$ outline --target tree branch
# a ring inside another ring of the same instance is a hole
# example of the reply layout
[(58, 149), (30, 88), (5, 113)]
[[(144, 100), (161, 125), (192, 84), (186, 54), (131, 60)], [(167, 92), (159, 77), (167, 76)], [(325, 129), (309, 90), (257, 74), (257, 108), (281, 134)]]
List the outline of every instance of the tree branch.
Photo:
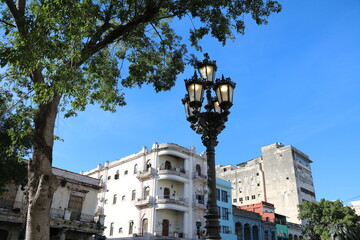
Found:
[[(156, 6), (149, 4), (146, 8), (144, 14), (138, 16), (133, 20), (124, 25), (119, 25), (117, 26), (105, 36), (102, 40), (97, 43), (90, 41), (83, 48), (81, 53), (82, 57), (80, 61), (75, 64), (78, 66), (82, 65), (86, 60), (99, 51), (103, 48), (116, 41), (120, 37), (125, 35), (130, 32), (142, 23), (151, 22), (159, 11), (162, 1)], [(100, 39), (100, 35), (98, 39)]]
[(162, 42), (163, 40), (161, 34), (157, 31), (156, 27), (150, 22), (150, 24), (155, 31), (159, 37)]
[[(16, 6), (12, 0), (5, 0), (5, 2), (7, 5), (15, 21), (17, 29), (22, 37), (26, 37), (27, 33), (26, 28), (26, 24), (25, 19), (24, 12), (19, 11)], [(18, 0), (22, 2), (21, 3), (20, 5), (25, 4), (25, 0)], [(20, 8), (21, 9), (22, 5)]]
[(2, 20), (0, 20), (0, 22), (1, 22), (7, 25), (13, 27), (17, 27), (15, 25), (6, 21)]

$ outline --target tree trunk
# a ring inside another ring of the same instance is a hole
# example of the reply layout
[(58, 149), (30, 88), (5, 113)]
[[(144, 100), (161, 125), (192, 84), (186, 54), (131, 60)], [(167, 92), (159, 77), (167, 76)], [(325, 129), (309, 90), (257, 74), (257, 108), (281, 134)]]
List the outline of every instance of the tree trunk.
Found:
[(34, 119), (35, 128), (34, 151), (32, 160), (29, 162), (28, 179), (28, 190), (29, 198), (26, 227), (26, 240), (48, 240), (50, 237), (50, 215), (49, 217), (52, 197), (57, 185), (57, 180), (52, 171), (52, 156), (54, 140), (54, 130), (60, 96), (55, 96), (53, 100), (46, 104), (40, 104)]

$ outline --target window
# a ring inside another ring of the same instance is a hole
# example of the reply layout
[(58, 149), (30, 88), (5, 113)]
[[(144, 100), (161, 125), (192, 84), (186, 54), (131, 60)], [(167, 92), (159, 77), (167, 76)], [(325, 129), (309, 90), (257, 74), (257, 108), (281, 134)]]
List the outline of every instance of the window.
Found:
[(126, 200), (126, 196), (124, 194), (122, 197), (122, 201), (125, 201)]
[(246, 195), (245, 200), (249, 200), (249, 196), (247, 196)]
[(132, 234), (133, 232), (133, 226), (134, 224), (132, 220), (129, 222), (129, 234)]
[(149, 171), (151, 168), (151, 160), (149, 160), (151, 159), (147, 160), (146, 167), (146, 171)]
[(260, 183), (257, 183), (257, 186), (260, 186)]
[(114, 194), (113, 197), (113, 204), (116, 204), (117, 200), (117, 194)]
[(134, 166), (134, 173), (135, 175), (138, 171), (138, 165), (136, 163)]
[(240, 197), (239, 200), (241, 203), (243, 201), (243, 197)]
[(123, 232), (123, 229), (120, 227), (118, 232), (121, 233)]
[(259, 176), (259, 173), (257, 171), (256, 176)]
[(234, 200), (233, 198), (233, 202), (236, 203), (237, 201), (236, 197)]
[(251, 199), (255, 199), (256, 198), (254, 194), (253, 196), (252, 194)]
[(132, 195), (131, 200), (134, 201), (136, 197), (136, 190), (132, 190)]
[(111, 176), (108, 176), (108, 180), (112, 179), (111, 178)]
[(149, 186), (145, 186), (147, 187), (144, 187), (144, 199), (146, 199), (149, 195), (150, 191), (150, 187)]
[(196, 171), (199, 177), (200, 175), (201, 177), (201, 167), (198, 163), (196, 166)]
[(220, 189), (216, 189), (216, 194), (217, 192), (216, 196), (217, 194), (217, 200), (220, 201)]
[(128, 170), (125, 170), (124, 175), (128, 175)]
[(229, 220), (229, 213), (228, 209), (223, 207), (222, 210), (222, 219), (227, 220)]
[(220, 218), (221, 215), (221, 209), (218, 205), (217, 207), (218, 209), (218, 214)]
[(115, 180), (119, 179), (119, 170), (117, 170), (115, 176), (114, 174), (114, 178)]
[(230, 228), (229, 226), (222, 226), (222, 232), (226, 234), (230, 234), (231, 233)]
[(109, 235), (112, 236), (113, 235), (114, 223), (112, 222), (110, 226), (110, 231)]
[(228, 195), (227, 191), (221, 190), (221, 197), (222, 201), (228, 203)]

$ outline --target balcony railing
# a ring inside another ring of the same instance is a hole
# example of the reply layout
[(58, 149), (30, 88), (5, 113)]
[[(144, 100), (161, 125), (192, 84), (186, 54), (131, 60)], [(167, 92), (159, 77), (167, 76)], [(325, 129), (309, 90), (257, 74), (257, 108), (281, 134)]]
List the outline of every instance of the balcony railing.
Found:
[(164, 174), (168, 174), (180, 176), (185, 177), (187, 177), (187, 174), (185, 169), (181, 168), (170, 168), (160, 167), (158, 172), (159, 175)]
[(155, 174), (155, 170), (154, 168), (150, 168), (147, 170), (139, 171), (137, 172), (137, 176), (135, 176), (139, 179), (147, 178), (153, 176)]
[(188, 206), (188, 200), (184, 198), (180, 197), (176, 198), (168, 196), (157, 196), (157, 203), (160, 204), (169, 204), (167, 203), (173, 204), (185, 206)]
[(204, 200), (194, 200), (193, 204), (193, 208), (194, 207), (202, 209), (206, 209), (206, 204)]
[(153, 202), (154, 204), (154, 198), (152, 196), (148, 196), (144, 198), (138, 198), (135, 204), (136, 207), (141, 207), (149, 205), (150, 206)]
[(163, 236), (163, 232), (155, 232), (156, 237), (158, 237), (155, 239), (173, 239), (186, 238), (186, 234), (182, 232), (174, 231), (176, 232), (170, 232), (165, 236)]
[(10, 200), (0, 199), (0, 208), (5, 209), (12, 209), (14, 205), (15, 201), (14, 200)]
[(203, 174), (196, 172), (194, 172), (193, 175), (193, 179), (197, 179), (201, 181), (205, 181), (207, 178), (207, 176)]
[[(70, 209), (51, 208), (50, 211), (50, 217), (54, 219), (57, 219), (74, 220), (83, 222), (94, 223), (98, 220), (99, 217), (98, 216), (96, 220), (94, 215), (81, 213), (77, 212), (74, 212)], [(76, 216), (76, 217), (73, 216), (77, 215)]]

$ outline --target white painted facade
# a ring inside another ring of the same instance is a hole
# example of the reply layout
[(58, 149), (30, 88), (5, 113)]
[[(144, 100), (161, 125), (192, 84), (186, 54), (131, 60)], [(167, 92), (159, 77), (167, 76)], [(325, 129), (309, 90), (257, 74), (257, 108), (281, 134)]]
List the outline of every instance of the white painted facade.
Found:
[(154, 143), (150, 151), (145, 147), (139, 152), (112, 162), (105, 162), (104, 166), (100, 165), (97, 168), (83, 174), (100, 179), (104, 191), (99, 194), (100, 207), (104, 212), (106, 229), (104, 233), (108, 239), (121, 239), (133, 237), (149, 239), (163, 237), (176, 237), (190, 239), (197, 239), (197, 229), (205, 225), (204, 213), (206, 208), (207, 177), (206, 176), (207, 164), (205, 156), (196, 155), (195, 148), (185, 148), (178, 145), (169, 143), (161, 144)]

